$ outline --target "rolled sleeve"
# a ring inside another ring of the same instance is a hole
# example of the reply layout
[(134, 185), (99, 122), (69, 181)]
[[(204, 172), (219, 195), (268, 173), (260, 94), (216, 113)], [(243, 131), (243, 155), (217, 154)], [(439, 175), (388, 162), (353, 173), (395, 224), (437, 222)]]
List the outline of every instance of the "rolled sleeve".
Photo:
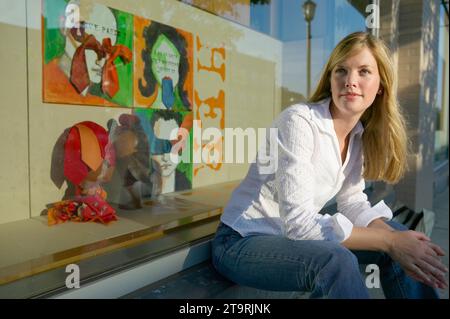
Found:
[(322, 232), (329, 237), (328, 240), (340, 242), (345, 241), (350, 235), (353, 229), (353, 225), (351, 221), (343, 215), (338, 213), (332, 216), (328, 215), (329, 214), (324, 215), (324, 220), (328, 222), (331, 229), (327, 231)]
[(366, 210), (359, 214), (355, 221), (355, 226), (366, 227), (374, 220), (380, 218), (387, 221), (387, 220), (391, 220), (393, 216), (391, 209), (387, 206), (383, 200), (382, 200), (372, 207)]
[(350, 220), (343, 215), (338, 213), (336, 216), (337, 225), (340, 229), (340, 232), (336, 231), (336, 232), (340, 236), (335, 240), (340, 242), (344, 241), (350, 236), (354, 226)]

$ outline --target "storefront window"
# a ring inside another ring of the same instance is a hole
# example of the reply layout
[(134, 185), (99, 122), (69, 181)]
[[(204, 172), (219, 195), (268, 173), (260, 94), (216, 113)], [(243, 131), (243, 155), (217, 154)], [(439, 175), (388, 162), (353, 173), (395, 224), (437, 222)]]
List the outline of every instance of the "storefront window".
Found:
[[(302, 6), (307, 1), (299, 0), (286, 1), (276, 0), (219, 1), (182, 0), (187, 3), (230, 20), (249, 27), (254, 30), (268, 35), (281, 42), (282, 50), (282, 108), (299, 101), (304, 101), (307, 96), (307, 53), (308, 49), (307, 32), (307, 24)], [(321, 70), (327, 58), (338, 41), (351, 32), (360, 31), (365, 31), (367, 27), (366, 20), (370, 12), (371, 1), (354, 1), (340, 0), (336, 1), (319, 0), (310, 2), (315, 6), (315, 14), (311, 21), (310, 64), (311, 72), (309, 85), (312, 89), (319, 79)], [(249, 12), (244, 3), (249, 3)]]
[[(225, 145), (226, 128), (267, 128), (284, 107), (307, 98), (307, 89), (313, 90), (331, 50), (342, 37), (354, 31), (366, 30), (367, 6), (372, 1), (314, 0), (314, 16), (310, 17), (310, 42), (303, 7), (305, 0), (256, 0), (208, 1), (197, 0), (123, 1), (80, 0), (0, 1), (0, 31), (2, 35), (0, 91), (2, 97), (0, 119), (3, 134), (0, 187), (0, 283), (6, 283), (62, 265), (65, 259), (94, 256), (97, 250), (106, 251), (126, 247), (126, 241), (136, 243), (136, 236), (152, 237), (199, 220), (218, 216), (224, 205), (216, 193), (195, 198), (195, 191), (212, 186), (243, 179), (253, 157), (248, 143), (242, 152), (249, 153), (250, 160), (239, 164), (236, 153), (232, 162), (225, 162)], [(100, 264), (91, 274), (102, 273), (107, 267)]]
[(307, 24), (302, 9), (303, 1), (280, 2), (284, 5), (281, 9), (280, 32), (280, 37), (283, 42), (283, 108), (298, 101), (304, 101), (307, 97), (308, 80), (311, 94), (318, 81), (323, 67), (330, 53), (339, 40), (351, 32), (366, 30), (364, 11), (360, 12), (360, 8), (353, 6), (347, 1), (316, 1), (315, 15), (311, 22), (311, 39), (309, 44), (310, 52), (310, 71), (309, 80), (307, 74), (308, 65), (307, 53), (308, 55)]

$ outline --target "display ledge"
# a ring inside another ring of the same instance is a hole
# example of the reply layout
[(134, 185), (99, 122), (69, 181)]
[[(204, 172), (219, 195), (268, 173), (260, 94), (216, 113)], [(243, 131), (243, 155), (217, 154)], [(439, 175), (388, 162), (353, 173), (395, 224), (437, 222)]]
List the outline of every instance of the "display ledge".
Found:
[(31, 276), (26, 277), (0, 286), (0, 298), (71, 298), (117, 298), (205, 261), (210, 258), (210, 248), (209, 243), (213, 236), (219, 222), (219, 215), (168, 231), (162, 237), (112, 251), (79, 261), (77, 265), (80, 270), (80, 289), (69, 289), (64, 285), (68, 275), (65, 271), (65, 267), (60, 267)]
[[(73, 263), (77, 263), (98, 256), (138, 245), (147, 242), (164, 238), (168, 233), (213, 219), (218, 219), (234, 188), (238, 185), (238, 181), (207, 186), (187, 191), (163, 195), (160, 199), (146, 202), (143, 208), (138, 210), (128, 211), (117, 209), (117, 213), (119, 220), (106, 225), (95, 223), (80, 223), (68, 222), (48, 227), (46, 216), (41, 216), (22, 221), (8, 223), (0, 225), (0, 284), (2, 288), (19, 280)], [(102, 265), (98, 265), (98, 274), (105, 270)]]

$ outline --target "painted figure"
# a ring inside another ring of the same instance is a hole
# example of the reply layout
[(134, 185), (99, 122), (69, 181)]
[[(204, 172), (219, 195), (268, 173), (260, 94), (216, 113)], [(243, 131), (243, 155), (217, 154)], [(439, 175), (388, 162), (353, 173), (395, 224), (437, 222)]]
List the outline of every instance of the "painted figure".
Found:
[[(50, 6), (57, 3), (61, 7), (61, 0), (46, 0), (45, 4), (46, 12), (45, 46), (44, 81), (43, 92), (44, 102), (51, 102), (111, 106), (119, 104), (131, 106), (132, 92), (125, 81), (120, 82), (118, 68), (122, 68), (132, 60), (132, 50), (126, 45), (117, 43), (119, 34), (118, 25), (116, 15), (113, 10), (103, 5), (95, 4), (85, 10), (86, 15), (85, 20), (76, 21), (80, 18), (79, 0), (71, 0), (65, 7), (64, 13), (60, 19), (59, 32), (53, 29), (51, 23), (56, 19), (51, 15), (59, 13), (50, 10), (57, 10)], [(118, 94), (121, 89), (129, 92), (128, 103), (124, 97), (124, 92)], [(131, 82), (132, 67), (130, 63), (129, 80)]]
[(145, 97), (155, 96), (151, 105), (152, 108), (164, 109), (178, 111), (187, 111), (192, 109), (192, 103), (189, 99), (189, 93), (185, 86), (189, 70), (188, 55), (188, 44), (185, 38), (175, 28), (154, 22), (150, 22), (152, 23), (144, 28), (143, 35), (145, 46), (141, 53), (141, 57), (144, 63), (144, 67), (143, 78), (139, 79), (138, 84), (139, 93)]
[(148, 137), (149, 142), (152, 171), (151, 177), (153, 185), (153, 194), (167, 193), (191, 188), (191, 181), (188, 177), (193, 164), (182, 162), (184, 152), (190, 152), (189, 131), (192, 127), (192, 113), (190, 112), (183, 116), (182, 112), (173, 112), (161, 110), (137, 110), (137, 114), (141, 119), (142, 126)]

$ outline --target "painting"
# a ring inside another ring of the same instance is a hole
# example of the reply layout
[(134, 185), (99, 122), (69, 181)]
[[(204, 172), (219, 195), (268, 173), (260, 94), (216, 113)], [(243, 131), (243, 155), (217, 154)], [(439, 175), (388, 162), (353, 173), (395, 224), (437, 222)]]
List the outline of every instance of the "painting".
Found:
[(95, 3), (80, 6), (80, 0), (44, 0), (42, 22), (43, 51), (43, 101), (50, 103), (59, 103), (104, 106), (114, 106), (133, 107), (133, 15)]
[(177, 112), (165, 110), (151, 109), (135, 109), (135, 114), (139, 117), (141, 125), (147, 137), (149, 145), (152, 171), (151, 179), (154, 187), (154, 193), (161, 194), (184, 190), (192, 188), (192, 135), (191, 131), (192, 127), (192, 112)]
[(158, 109), (174, 111), (191, 111), (193, 100), (193, 38), (191, 33), (156, 22), (135, 16), (134, 23), (135, 34), (134, 43), (135, 50), (134, 79), (134, 107)]

